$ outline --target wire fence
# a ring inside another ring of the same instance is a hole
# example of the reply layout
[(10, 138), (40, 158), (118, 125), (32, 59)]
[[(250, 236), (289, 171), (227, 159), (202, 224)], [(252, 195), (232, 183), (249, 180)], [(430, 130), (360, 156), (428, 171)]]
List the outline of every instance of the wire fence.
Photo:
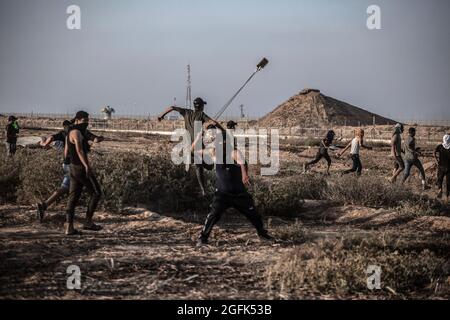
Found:
[[(183, 119), (158, 121), (156, 116), (136, 116), (128, 117), (115, 116), (113, 120), (107, 120), (103, 119), (103, 115), (93, 115), (89, 126), (94, 130), (134, 132), (141, 133), (158, 133), (165, 132), (169, 133), (177, 129), (184, 128), (184, 123)], [(269, 131), (275, 128), (282, 139), (296, 138), (311, 139), (322, 139), (330, 128), (324, 127), (316, 127), (308, 128), (301, 126), (272, 128), (258, 127), (257, 122), (247, 119), (239, 119), (233, 118), (238, 124), (238, 128), (246, 130), (249, 129), (265, 129)], [(70, 119), (67, 114), (48, 114), (16, 113), (15, 116), (19, 118), (19, 123), (22, 128), (37, 129), (55, 129), (62, 128), (62, 122), (66, 119)], [(427, 120), (424, 124), (417, 124), (417, 137), (423, 144), (436, 144), (441, 142), (443, 135), (450, 132), (450, 128), (446, 126), (431, 126)], [(367, 140), (371, 141), (388, 143), (392, 136), (393, 131), (391, 126), (365, 126), (366, 135), (365, 136)], [(353, 138), (355, 127), (347, 126), (336, 126), (332, 128), (336, 133), (338, 139), (347, 140)], [(6, 116), (0, 119), (6, 126)], [(443, 120), (439, 123), (449, 123)]]

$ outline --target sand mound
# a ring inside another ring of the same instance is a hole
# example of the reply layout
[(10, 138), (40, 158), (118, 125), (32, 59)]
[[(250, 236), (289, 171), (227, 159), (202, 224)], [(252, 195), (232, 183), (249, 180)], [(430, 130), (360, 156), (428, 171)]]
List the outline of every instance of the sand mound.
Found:
[(258, 124), (263, 127), (293, 127), (297, 126), (310, 127), (330, 127), (333, 125), (347, 125), (351, 126), (364, 125), (372, 125), (375, 117), (376, 124), (391, 125), (396, 123), (395, 121), (378, 115), (349, 104), (324, 95), (317, 89), (304, 89), (279, 106), (274, 110), (259, 120)]

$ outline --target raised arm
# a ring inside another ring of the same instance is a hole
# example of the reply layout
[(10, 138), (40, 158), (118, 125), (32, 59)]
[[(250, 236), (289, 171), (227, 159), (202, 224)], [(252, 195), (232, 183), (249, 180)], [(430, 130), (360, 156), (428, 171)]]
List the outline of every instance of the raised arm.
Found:
[(175, 110), (175, 107), (173, 106), (168, 107), (164, 112), (162, 112), (158, 117), (158, 121), (162, 121), (163, 118), (169, 113)]

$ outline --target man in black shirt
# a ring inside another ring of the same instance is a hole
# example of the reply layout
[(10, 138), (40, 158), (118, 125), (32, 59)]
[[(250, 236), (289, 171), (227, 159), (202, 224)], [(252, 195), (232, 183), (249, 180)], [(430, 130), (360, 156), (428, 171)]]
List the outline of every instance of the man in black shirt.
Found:
[[(63, 170), (64, 176), (60, 188), (56, 191), (46, 200), (36, 205), (37, 209), (37, 215), (40, 222), (44, 220), (45, 212), (48, 207), (68, 193), (70, 188), (70, 160), (68, 156), (64, 156), (63, 163)], [(49, 136), (45, 141), (41, 142), (41, 146), (45, 148), (53, 142), (57, 144), (56, 146), (58, 150), (64, 151), (67, 136), (69, 131), (72, 124), (70, 121), (66, 120), (63, 123), (63, 129), (57, 133)], [(97, 136), (92, 133), (88, 130), (86, 130), (85, 136), (87, 140), (96, 143), (102, 142), (105, 139), (101, 136)]]
[(75, 209), (82, 193), (84, 187), (90, 195), (90, 199), (86, 213), (86, 220), (84, 224), (84, 230), (98, 231), (103, 228), (92, 221), (95, 210), (102, 194), (101, 188), (92, 169), (87, 155), (89, 151), (89, 146), (86, 137), (86, 133), (89, 122), (89, 113), (80, 110), (75, 116), (74, 123), (71, 127), (66, 140), (65, 149), (65, 155), (70, 158), (70, 182), (69, 197), (67, 207), (67, 222), (66, 235), (76, 235), (80, 232), (74, 228), (74, 221)]
[[(247, 165), (240, 152), (234, 148), (231, 151), (232, 164), (227, 163), (226, 145), (215, 142), (215, 148), (223, 148), (223, 156), (222, 161), (218, 161), (217, 157), (219, 153), (213, 148), (211, 158), (216, 162), (216, 181), (214, 198), (211, 206), (211, 210), (208, 215), (196, 245), (200, 246), (207, 245), (209, 236), (214, 226), (220, 219), (222, 215), (228, 208), (233, 207), (245, 216), (252, 224), (255, 228), (261, 240), (273, 241), (274, 240), (268, 233), (264, 227), (261, 215), (257, 211), (252, 197), (247, 191), (246, 187), (249, 183), (249, 179)], [(225, 135), (220, 130), (216, 130), (216, 135), (219, 134)], [(209, 129), (215, 129), (210, 126)]]
[[(194, 110), (172, 106), (166, 110), (158, 117), (158, 121), (162, 121), (165, 115), (173, 111), (180, 113), (184, 117), (185, 127), (190, 136), (191, 142), (194, 141), (196, 133), (195, 132), (195, 124), (196, 122), (200, 124), (200, 127), (203, 131), (203, 126), (211, 123), (221, 128), (225, 131), (218, 122), (214, 120), (204, 113), (204, 108), (207, 103), (201, 98), (196, 98), (193, 103), (194, 105)], [(205, 184), (204, 168), (203, 164), (195, 164), (195, 170), (198, 182), (203, 196), (206, 195)]]
[(437, 185), (439, 189), (437, 197), (442, 199), (443, 191), (442, 187), (444, 178), (446, 178), (446, 200), (448, 203), (450, 191), (450, 135), (446, 134), (443, 138), (443, 143), (437, 146), (434, 153), (435, 158), (438, 166), (437, 179)]
[(10, 116), (8, 119), (8, 123), (5, 130), (6, 132), (6, 141), (7, 155), (9, 156), (13, 156), (16, 152), (17, 135), (19, 132), (20, 127), (19, 126), (17, 122), (17, 118), (14, 116)]

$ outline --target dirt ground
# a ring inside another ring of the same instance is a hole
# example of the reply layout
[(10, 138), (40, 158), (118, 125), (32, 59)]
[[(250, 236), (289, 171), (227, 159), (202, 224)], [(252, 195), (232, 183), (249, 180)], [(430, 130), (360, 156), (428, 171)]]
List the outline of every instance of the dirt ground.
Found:
[[(298, 242), (280, 237), (286, 227), (295, 223), (314, 236), (312, 242), (324, 239), (336, 239), (361, 235), (381, 236), (386, 233), (393, 233), (406, 239), (419, 237), (431, 245), (435, 239), (445, 240), (450, 250), (450, 217), (445, 214), (436, 217), (404, 215), (389, 210), (351, 206), (337, 206), (326, 201), (311, 201), (290, 218), (264, 217), (269, 229), (278, 239), (275, 243), (260, 242), (254, 231), (244, 217), (231, 212), (225, 215), (213, 232), (210, 247), (196, 248), (195, 242), (207, 212), (192, 214), (175, 214), (149, 211), (144, 208), (130, 208), (120, 215), (103, 212), (96, 213), (96, 219), (105, 229), (97, 233), (84, 231), (83, 235), (69, 238), (63, 235), (63, 226), (65, 217), (63, 204), (50, 209), (43, 224), (37, 223), (34, 207), (8, 204), (0, 207), (0, 299), (83, 299), (285, 299), (267, 288), (266, 273), (267, 268), (294, 247), (305, 245), (303, 241)], [(117, 149), (143, 153), (169, 150), (171, 145), (165, 137), (130, 136), (111, 137), (94, 148), (95, 152), (106, 152)], [(310, 159), (315, 150), (283, 144), (281, 152), (282, 165), (280, 175), (300, 174), (301, 166), (291, 165)], [(366, 168), (387, 175), (391, 172), (386, 148), (372, 151), (363, 151), (362, 160)], [(82, 277), (82, 289), (75, 291), (66, 289), (66, 268), (71, 265), (80, 266)], [(348, 159), (335, 160), (332, 170), (333, 175), (350, 165)], [(304, 298), (336, 298), (328, 295), (322, 296), (305, 291)], [(84, 215), (83, 207), (78, 210), (76, 223), (82, 223)], [(325, 168), (322, 162), (312, 170), (319, 174)], [(36, 135), (42, 135), (48, 132), (27, 132)], [(436, 189), (425, 192), (432, 196)], [(410, 183), (418, 183), (414, 177)]]

